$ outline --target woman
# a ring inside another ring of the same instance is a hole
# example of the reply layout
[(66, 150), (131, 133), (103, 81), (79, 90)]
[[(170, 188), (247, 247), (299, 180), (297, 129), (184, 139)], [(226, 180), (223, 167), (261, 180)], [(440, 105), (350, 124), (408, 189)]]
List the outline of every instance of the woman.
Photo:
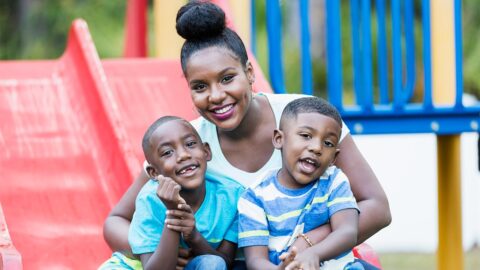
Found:
[[(192, 101), (202, 117), (193, 122), (203, 140), (209, 143), (213, 154), (213, 159), (208, 165), (208, 173), (220, 179), (230, 179), (241, 183), (246, 186), (259, 179), (259, 175), (267, 170), (281, 166), (280, 153), (273, 148), (272, 141), (273, 130), (277, 128), (281, 113), (286, 104), (301, 95), (252, 94), (252, 85), (255, 79), (253, 68), (248, 59), (244, 44), (236, 33), (225, 26), (225, 13), (214, 4), (203, 2), (190, 2), (181, 8), (177, 15), (177, 32), (186, 39), (181, 52), (181, 63), (183, 72), (190, 88)], [(359, 244), (392, 222), (387, 198), (376, 176), (356, 146), (347, 128), (342, 133), (341, 150), (335, 164), (346, 173), (351, 182), (351, 186), (361, 212), (359, 223)], [(129, 255), (130, 249), (127, 238), (129, 225), (135, 208), (135, 197), (148, 178), (144, 171), (138, 177), (111, 212), (104, 225), (104, 236), (111, 248)], [(330, 232), (330, 226), (326, 225), (308, 233), (308, 238), (317, 243)], [(307, 247), (307, 243), (298, 240), (295, 244), (300, 251)], [(186, 259), (180, 258), (178, 263), (183, 266)], [(188, 257), (188, 251), (183, 251), (182, 257)]]

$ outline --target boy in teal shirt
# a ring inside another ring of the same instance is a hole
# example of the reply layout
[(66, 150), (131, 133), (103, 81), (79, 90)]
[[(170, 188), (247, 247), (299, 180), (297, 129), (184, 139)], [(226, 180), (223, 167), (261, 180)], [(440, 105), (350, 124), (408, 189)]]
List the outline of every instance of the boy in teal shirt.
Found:
[(235, 255), (238, 233), (237, 212), (236, 203), (242, 191), (241, 186), (234, 183), (223, 183), (205, 176), (207, 161), (211, 159), (211, 153), (208, 144), (202, 142), (198, 134), (191, 124), (183, 119), (171, 116), (161, 118), (152, 124), (145, 134), (142, 144), (145, 156), (149, 164), (146, 169), (151, 178), (142, 189), (136, 199), (136, 208), (130, 228), (129, 235), (129, 240), (133, 253), (139, 255), (144, 269), (173, 269), (177, 266), (178, 248), (182, 247), (191, 249), (192, 257), (184, 269), (227, 269), (232, 265)]

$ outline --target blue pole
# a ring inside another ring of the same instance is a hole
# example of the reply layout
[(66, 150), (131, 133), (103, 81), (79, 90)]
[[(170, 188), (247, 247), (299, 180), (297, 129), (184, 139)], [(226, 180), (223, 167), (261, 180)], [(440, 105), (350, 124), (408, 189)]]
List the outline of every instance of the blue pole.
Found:
[(462, 27), (462, 0), (454, 0), (454, 20), (455, 42), (455, 55), (456, 77), (456, 90), (455, 107), (459, 108), (463, 107), (462, 99), (463, 95), (463, 62)]
[(310, 43), (309, 20), (309, 5), (308, 0), (300, 0), (300, 7), (301, 33), (301, 63), (302, 85), (302, 91), (304, 94), (313, 95), (313, 87), (312, 68), (310, 52)]
[(273, 89), (277, 93), (286, 93), (283, 75), (282, 51), (281, 26), (281, 12), (278, 0), (267, 0), (267, 17), (266, 15), (267, 22), (267, 26), (269, 54), (269, 69), (270, 77)]
[(341, 38), (340, 34), (341, 29), (340, 10), (340, 1), (336, 0), (326, 0), (326, 29), (327, 27), (326, 36), (327, 60), (327, 85), (329, 101), (341, 111), (343, 110), (342, 99), (342, 67), (341, 44)]
[(430, 0), (422, 0), (422, 6), (423, 44), (424, 83), (424, 107), (427, 111), (433, 109), (432, 92), (432, 70), (431, 47), (431, 37), (430, 14)]
[(401, 110), (403, 104), (402, 95), (402, 83), (403, 79), (402, 72), (402, 62), (401, 39), (401, 19), (400, 0), (392, 0), (392, 24), (393, 40), (392, 44), (393, 50), (393, 87), (394, 93), (393, 102), (395, 110)]
[(385, 0), (376, 0), (377, 12), (378, 43), (378, 55), (377, 59), (378, 63), (378, 72), (379, 94), (379, 104), (389, 104), (388, 83), (388, 57), (387, 50), (386, 27), (386, 22), (385, 15), (386, 9), (385, 4)]
[(361, 18), (362, 22), (361, 24), (362, 32), (362, 66), (364, 75), (363, 78), (364, 85), (363, 86), (363, 102), (365, 110), (371, 110), (373, 107), (373, 97), (372, 74), (372, 61), (371, 38), (371, 26), (370, 1), (361, 1), (361, 10), (362, 14)]

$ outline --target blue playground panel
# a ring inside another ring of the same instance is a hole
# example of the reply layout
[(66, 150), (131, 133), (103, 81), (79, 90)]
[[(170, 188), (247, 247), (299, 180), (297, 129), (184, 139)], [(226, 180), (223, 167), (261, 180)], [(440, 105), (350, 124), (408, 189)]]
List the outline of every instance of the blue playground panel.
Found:
[[(435, 133), (440, 135), (457, 134), (464, 132), (478, 132), (480, 120), (480, 103), (468, 107), (462, 104), (463, 91), (462, 28), (461, 0), (454, 0), (454, 20), (456, 69), (455, 102), (449, 106), (439, 106), (432, 103), (432, 91), (431, 42), (430, 13), (430, 0), (421, 0), (423, 68), (424, 77), (423, 86), (423, 103), (411, 103), (416, 81), (416, 64), (414, 26), (414, 0), (391, 0), (389, 5), (383, 0), (368, 1), (358, 0), (350, 0), (350, 14), (353, 60), (354, 90), (356, 105), (344, 105), (342, 101), (343, 96), (342, 73), (342, 51), (340, 5), (347, 1), (325, 0), (326, 15), (327, 83), (328, 100), (338, 108), (353, 134)], [(284, 77), (282, 39), (282, 18), (280, 0), (266, 0), (266, 9), (269, 61), (269, 73), (272, 86), (276, 93), (286, 93)], [(313, 94), (313, 84), (312, 65), (310, 53), (309, 8), (309, 0), (299, 0), (301, 77), (302, 93)], [(374, 91), (371, 28), (371, 14), (373, 2), (377, 16), (377, 73), (378, 102), (374, 104)], [(390, 7), (392, 31), (391, 43), (392, 97), (389, 97), (389, 57), (387, 47), (387, 22), (386, 18), (387, 6)], [(256, 19), (252, 15), (252, 49), (256, 50), (255, 25)], [(251, 10), (254, 16), (256, 10)]]

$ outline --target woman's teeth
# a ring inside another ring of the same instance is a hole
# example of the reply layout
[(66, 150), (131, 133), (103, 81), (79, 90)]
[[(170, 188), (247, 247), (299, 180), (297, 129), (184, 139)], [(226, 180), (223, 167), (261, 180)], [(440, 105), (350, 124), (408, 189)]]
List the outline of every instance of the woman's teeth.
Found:
[(234, 105), (229, 105), (220, 109), (215, 110), (213, 111), (217, 114), (222, 114), (230, 110), (233, 106)]

